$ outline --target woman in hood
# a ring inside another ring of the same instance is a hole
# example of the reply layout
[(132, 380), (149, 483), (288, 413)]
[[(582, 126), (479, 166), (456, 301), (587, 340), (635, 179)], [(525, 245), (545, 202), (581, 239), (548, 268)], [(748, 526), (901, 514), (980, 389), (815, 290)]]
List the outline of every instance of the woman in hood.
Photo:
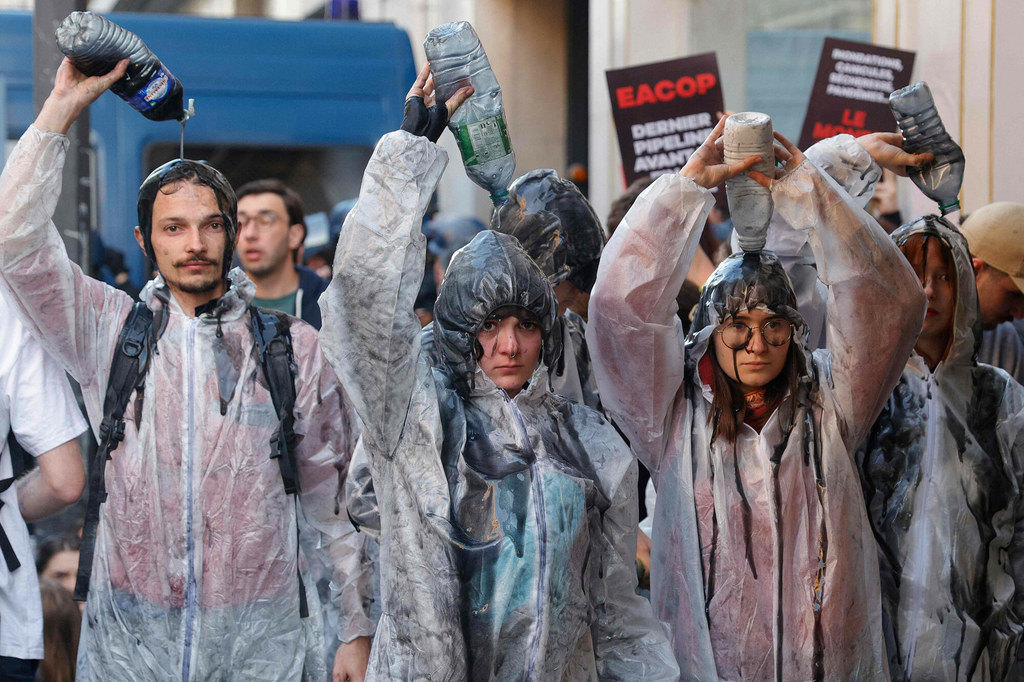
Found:
[(735, 254), (722, 263), (705, 286), (690, 335), (684, 339), (675, 311), (675, 296), (688, 268), (713, 198), (709, 190), (727, 177), (720, 143), (724, 118), (679, 174), (662, 176), (641, 195), (605, 249), (591, 303), (588, 338), (603, 404), (650, 471), (658, 491), (652, 551), (652, 600), (657, 617), (667, 624), (684, 680), (885, 679), (876, 557), (852, 453), (875, 418), (910, 351), (925, 306), (915, 276), (882, 230), (848, 195), (780, 135), (776, 157), (786, 160), (786, 174), (773, 180), (751, 171), (751, 176), (772, 189), (776, 210), (787, 223), (806, 231), (818, 265), (818, 275), (832, 302), (826, 350), (807, 352), (806, 331), (790, 282), (775, 255), (768, 252)]
[(325, 321), (320, 340), (328, 358), (351, 384), (350, 394), (364, 425), (363, 439), (380, 508), (381, 615), (371, 653), (370, 679), (500, 680), (673, 680), (679, 673), (662, 626), (653, 617), (649, 604), (635, 593), (636, 464), (612, 425), (595, 411), (552, 394), (547, 373), (561, 353), (555, 327), (558, 308), (551, 286), (514, 237), (486, 230), (453, 257), (435, 305), (434, 339), (441, 363), (425, 358), (413, 306), (423, 271), (425, 241), (418, 226), (448, 156), (435, 142), (452, 110), (468, 95), (468, 88), (431, 109), (426, 67), (410, 92), (403, 129), (382, 137), (365, 171), (359, 200), (349, 215), (338, 244), (333, 281), (321, 301)]
[(1024, 499), (1021, 486), (1024, 468), (1024, 389), (1001, 370), (975, 361), (981, 336), (975, 280), (967, 244), (961, 233), (942, 218), (927, 215), (901, 227), (892, 237), (916, 272), (928, 298), (926, 315), (914, 352), (858, 455), (868, 512), (878, 544), (885, 640), (893, 680), (994, 680), (1021, 679), (1014, 666), (1024, 618)]

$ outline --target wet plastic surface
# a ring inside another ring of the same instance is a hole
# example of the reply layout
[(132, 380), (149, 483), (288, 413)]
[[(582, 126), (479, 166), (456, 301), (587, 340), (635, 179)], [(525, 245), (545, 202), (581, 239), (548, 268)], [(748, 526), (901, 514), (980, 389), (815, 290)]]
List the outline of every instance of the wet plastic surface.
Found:
[(886, 679), (876, 556), (852, 452), (881, 408), (913, 344), (925, 306), (915, 276), (881, 229), (810, 163), (805, 163), (774, 184), (773, 196), (780, 219), (805, 231), (831, 304), (826, 349), (812, 353), (796, 408), (776, 410), (759, 434), (743, 424), (735, 443), (712, 439), (711, 388), (696, 369), (723, 314), (752, 305), (775, 305), (783, 316), (794, 295), (777, 265), (759, 260), (746, 275), (740, 255), (705, 290), (698, 322), (685, 342), (675, 311), (675, 296), (685, 276), (712, 201), (710, 193), (676, 174), (659, 178), (638, 200), (606, 247), (590, 307), (588, 339), (603, 404), (652, 475), (658, 490), (652, 553), (652, 601), (657, 617), (667, 624), (684, 680)]
[(931, 372), (918, 354), (911, 356), (900, 381), (858, 453), (869, 517), (878, 540), (885, 637), (893, 679), (1017, 680), (1012, 673), (1024, 621), (1024, 499), (1021, 485), (1024, 480), (1024, 389), (1001, 370), (974, 361), (981, 333), (974, 273), (966, 241), (955, 227), (934, 215), (917, 219), (892, 234), (898, 245), (917, 234), (940, 240), (953, 254), (957, 295), (953, 326), (953, 338), (944, 360)]
[[(295, 540), (296, 514), (302, 512), (335, 572), (332, 578), (338, 590), (346, 589), (345, 552), (336, 501), (354, 435), (353, 417), (335, 375), (318, 348), (315, 331), (297, 319), (291, 327), (298, 377), (295, 432), (301, 438), (296, 451), (301, 491), (298, 504), (285, 494), (277, 462), (270, 458), (270, 439), (278, 423), (253, 347), (246, 309), (256, 287), (237, 269), (230, 274), (230, 290), (198, 318), (188, 318), (172, 298), (164, 304), (160, 277), (149, 283), (142, 296), (150, 307), (167, 312), (167, 323), (147, 376), (144, 394), (129, 401), (124, 438), (107, 465), (108, 498), (102, 507), (91, 586), (82, 630), (78, 674), (82, 680), (163, 679), (240, 677), (257, 680), (274, 680), (321, 679), (327, 674), (319, 609), (311, 609), (310, 618), (300, 619), (296, 561), (303, 570), (305, 584), (313, 589)], [(66, 137), (30, 128), (11, 155), (0, 181), (0, 281), (32, 333), (81, 384), (90, 421), (97, 432), (114, 345), (132, 301), (126, 294), (84, 276), (69, 259), (50, 217), (59, 194)]]
[[(635, 594), (636, 468), (625, 446), (605, 418), (549, 392), (545, 363), (539, 365), (527, 386), (511, 400), (475, 365), (475, 334), (491, 310), (516, 304), (536, 313), (545, 332), (555, 324), (554, 295), (537, 267), (510, 236), (485, 231), (454, 258), (435, 309), (435, 331), (444, 366), (435, 367), (421, 356), (421, 328), (411, 309), (423, 270), (424, 241), (419, 229), (421, 215), (447, 161), (443, 150), (425, 139), (398, 132), (383, 137), (366, 169), (359, 202), (346, 223), (336, 255), (335, 278), (321, 302), (325, 323), (320, 335), (326, 353), (347, 383), (364, 426), (364, 442), (382, 515), (380, 563), (382, 612), (371, 657), (370, 679), (676, 679), (678, 673), (661, 626), (653, 618), (645, 600)], [(545, 361), (555, 357), (558, 344), (549, 337), (542, 350)]]

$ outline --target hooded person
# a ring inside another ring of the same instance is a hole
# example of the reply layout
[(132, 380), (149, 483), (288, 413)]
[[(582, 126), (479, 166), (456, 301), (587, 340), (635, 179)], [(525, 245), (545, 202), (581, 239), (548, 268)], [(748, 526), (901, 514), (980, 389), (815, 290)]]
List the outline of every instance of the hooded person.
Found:
[[(423, 356), (413, 303), (423, 271), (425, 240), (418, 227), (427, 203), (447, 163), (446, 152), (435, 143), (448, 114), (472, 91), (465, 87), (445, 103), (428, 110), (422, 97), (430, 66), (421, 71), (407, 101), (403, 130), (384, 135), (367, 165), (358, 201), (339, 240), (334, 279), (321, 302), (325, 323), (320, 335), (326, 353), (341, 375), (354, 381), (351, 394), (364, 427), (363, 437), (381, 510), (380, 570), (382, 610), (368, 672), (372, 679), (566, 679), (676, 680), (678, 671), (661, 625), (653, 618), (647, 601), (635, 594), (636, 470), (626, 446), (602, 415), (550, 392), (547, 367), (559, 356), (555, 297), (545, 277), (513, 237), (485, 230), (453, 257), (435, 307), (434, 333), (443, 364), (435, 365)], [(416, 108), (442, 119), (425, 130), (414, 124)]]
[(806, 344), (807, 326), (797, 309), (794, 291), (778, 259), (768, 252), (734, 254), (718, 267), (704, 289), (690, 335), (684, 339), (674, 304), (714, 198), (709, 189), (750, 166), (758, 157), (727, 167), (716, 144), (724, 127), (724, 118), (679, 174), (662, 175), (638, 199), (607, 246), (591, 300), (588, 338), (603, 404), (650, 472), (658, 491), (652, 542), (652, 601), (657, 618), (667, 624), (684, 680), (886, 679), (882, 646), (877, 561), (852, 453), (875, 418), (910, 351), (924, 306), (917, 279), (881, 228), (789, 142), (775, 153), (786, 162), (787, 173), (773, 180), (752, 171), (751, 176), (772, 189), (775, 208), (788, 223), (807, 231), (821, 280), (834, 303), (828, 319), (828, 349), (810, 352)]
[(60, 190), (68, 128), (79, 112), (122, 75), (126, 60), (107, 76), (86, 78), (64, 59), (52, 93), (10, 157), (0, 179), (0, 283), (28, 329), (81, 386), (87, 414), (98, 442), (114, 441), (109, 460), (89, 473), (106, 472), (105, 498), (99, 512), (78, 663), (79, 680), (176, 679), (227, 679), (277, 680), (326, 677), (318, 608), (301, 617), (302, 589), (310, 581), (296, 537), (297, 515), (304, 514), (335, 571), (333, 579), (339, 590), (345, 584), (344, 555), (336, 499), (354, 438), (354, 420), (339, 382), (320, 351), (315, 330), (294, 318), (288, 325), (294, 373), (294, 452), (299, 493), (288, 495), (271, 440), (282, 426), (255, 347), (249, 308), (255, 288), (240, 269), (229, 270), (236, 221), (234, 192), (222, 174), (203, 162), (176, 160), (156, 170), (139, 189), (137, 239), (159, 270), (141, 293), (142, 304), (153, 314), (148, 369), (131, 392), (121, 424), (105, 419), (109, 377), (123, 327), (135, 304), (127, 294), (88, 277), (69, 259), (51, 218)]
[(1002, 370), (976, 361), (981, 331), (972, 260), (964, 237), (944, 219), (926, 215), (900, 228), (891, 236), (917, 272), (928, 296), (928, 309), (919, 341), (898, 383), (858, 453), (867, 509), (878, 544), (885, 641), (893, 680), (1016, 680), (1009, 672), (1016, 661), (1024, 613), (1024, 389)]
[(538, 264), (554, 288), (558, 304), (559, 315), (557, 332), (562, 338), (563, 354), (551, 368), (552, 390), (557, 394), (598, 410), (602, 408), (596, 384), (592, 377), (590, 358), (585, 339), (587, 307), (605, 240), (600, 220), (588, 200), (570, 180), (560, 178), (553, 169), (538, 169), (520, 176), (509, 186), (509, 201), (492, 214), (491, 229), (515, 236)]

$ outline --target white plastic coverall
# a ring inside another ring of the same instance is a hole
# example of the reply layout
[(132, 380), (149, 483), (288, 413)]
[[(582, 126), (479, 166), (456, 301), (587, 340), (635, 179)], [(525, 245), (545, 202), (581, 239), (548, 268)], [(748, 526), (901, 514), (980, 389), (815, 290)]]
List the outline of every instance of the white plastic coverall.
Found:
[(892, 233), (897, 245), (916, 234), (939, 240), (953, 253), (957, 298), (952, 339), (944, 359), (931, 372), (920, 355), (912, 355), (897, 386), (858, 453), (868, 511), (878, 541), (884, 625), (892, 679), (980, 681), (1018, 679), (1009, 675), (1021, 637), (1024, 614), (1024, 428), (1024, 389), (1002, 370), (975, 361), (980, 332), (975, 278), (968, 247), (962, 235), (946, 222), (928, 215)]
[(420, 326), (412, 308), (423, 272), (425, 242), (418, 225), (448, 159), (444, 151), (426, 139), (399, 130), (381, 138), (365, 172), (358, 202), (349, 215), (339, 241), (332, 283), (322, 300), (322, 346), (349, 389), (364, 426), (363, 441), (370, 460), (382, 521), (380, 563), (382, 610), (370, 662), (369, 679), (481, 679), (676, 679), (678, 672), (664, 632), (644, 600), (635, 594), (636, 470), (627, 449), (610, 424), (597, 413), (551, 394), (544, 361), (534, 372), (528, 386), (511, 400), (478, 368), (473, 347), (479, 326), (494, 308), (515, 303), (537, 314), (545, 335), (545, 362), (558, 350), (550, 331), (556, 317), (552, 289), (514, 238), (487, 230), (455, 256), (435, 307), (435, 327), (439, 327), (446, 367), (433, 367), (421, 354)]
[[(79, 680), (289, 680), (326, 677), (315, 590), (309, 590), (310, 619), (300, 619), (297, 561), (303, 562), (296, 541), (297, 502), (285, 494), (278, 463), (269, 456), (277, 419), (254, 348), (247, 308), (256, 287), (237, 269), (230, 274), (231, 287), (208, 311), (190, 319), (173, 299), (165, 303), (159, 276), (145, 287), (142, 298), (152, 310), (167, 306), (167, 323), (149, 367), (142, 396), (132, 397), (125, 412), (125, 437), (106, 466), (107, 499), (102, 508), (79, 652)], [(133, 303), (126, 294), (87, 277), (69, 260), (51, 217), (59, 194), (67, 137), (30, 128), (14, 150), (0, 179), (0, 279), (29, 329), (82, 386), (89, 419), (97, 434), (116, 339)], [(344, 544), (340, 539), (338, 496), (351, 446), (351, 419), (340, 384), (318, 348), (316, 330), (296, 319), (291, 328), (296, 369), (296, 432), (301, 507), (335, 567), (334, 583), (343, 585)]]
[[(639, 197), (606, 248), (590, 307), (588, 340), (605, 410), (626, 433), (637, 456), (648, 466), (658, 490), (652, 552), (652, 599), (656, 614), (668, 626), (684, 679), (713, 680), (885, 679), (876, 555), (852, 454), (879, 411), (912, 346), (923, 315), (924, 299), (914, 274), (877, 223), (850, 202), (849, 196), (808, 161), (774, 184), (775, 209), (788, 224), (807, 231), (823, 283), (829, 287), (828, 349), (814, 352), (809, 397), (795, 412), (778, 409), (759, 433), (741, 424), (735, 444), (720, 438), (711, 444), (711, 387), (702, 381), (696, 365), (708, 349), (723, 309), (710, 306), (702, 312), (708, 324), (695, 326), (685, 346), (675, 302), (713, 199), (711, 193), (675, 173), (661, 177)], [(758, 305), (752, 301), (727, 301), (727, 306)], [(803, 351), (805, 339), (798, 335), (793, 338)]]

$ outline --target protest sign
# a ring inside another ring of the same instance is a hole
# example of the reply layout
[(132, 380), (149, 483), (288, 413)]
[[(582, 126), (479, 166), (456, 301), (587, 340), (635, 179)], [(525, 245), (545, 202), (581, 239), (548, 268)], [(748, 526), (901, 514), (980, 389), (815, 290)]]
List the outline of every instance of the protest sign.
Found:
[(716, 112), (724, 111), (723, 98), (715, 53), (709, 53), (690, 57), (607, 71), (606, 75), (627, 186), (639, 178), (677, 172), (712, 130), (717, 121)]
[(915, 55), (909, 52), (885, 48), (870, 44), (826, 38), (824, 44), (799, 143), (802, 150), (820, 140), (841, 133), (847, 133), (857, 137), (871, 132), (896, 130), (896, 123), (888, 105), (888, 94), (909, 84)]

